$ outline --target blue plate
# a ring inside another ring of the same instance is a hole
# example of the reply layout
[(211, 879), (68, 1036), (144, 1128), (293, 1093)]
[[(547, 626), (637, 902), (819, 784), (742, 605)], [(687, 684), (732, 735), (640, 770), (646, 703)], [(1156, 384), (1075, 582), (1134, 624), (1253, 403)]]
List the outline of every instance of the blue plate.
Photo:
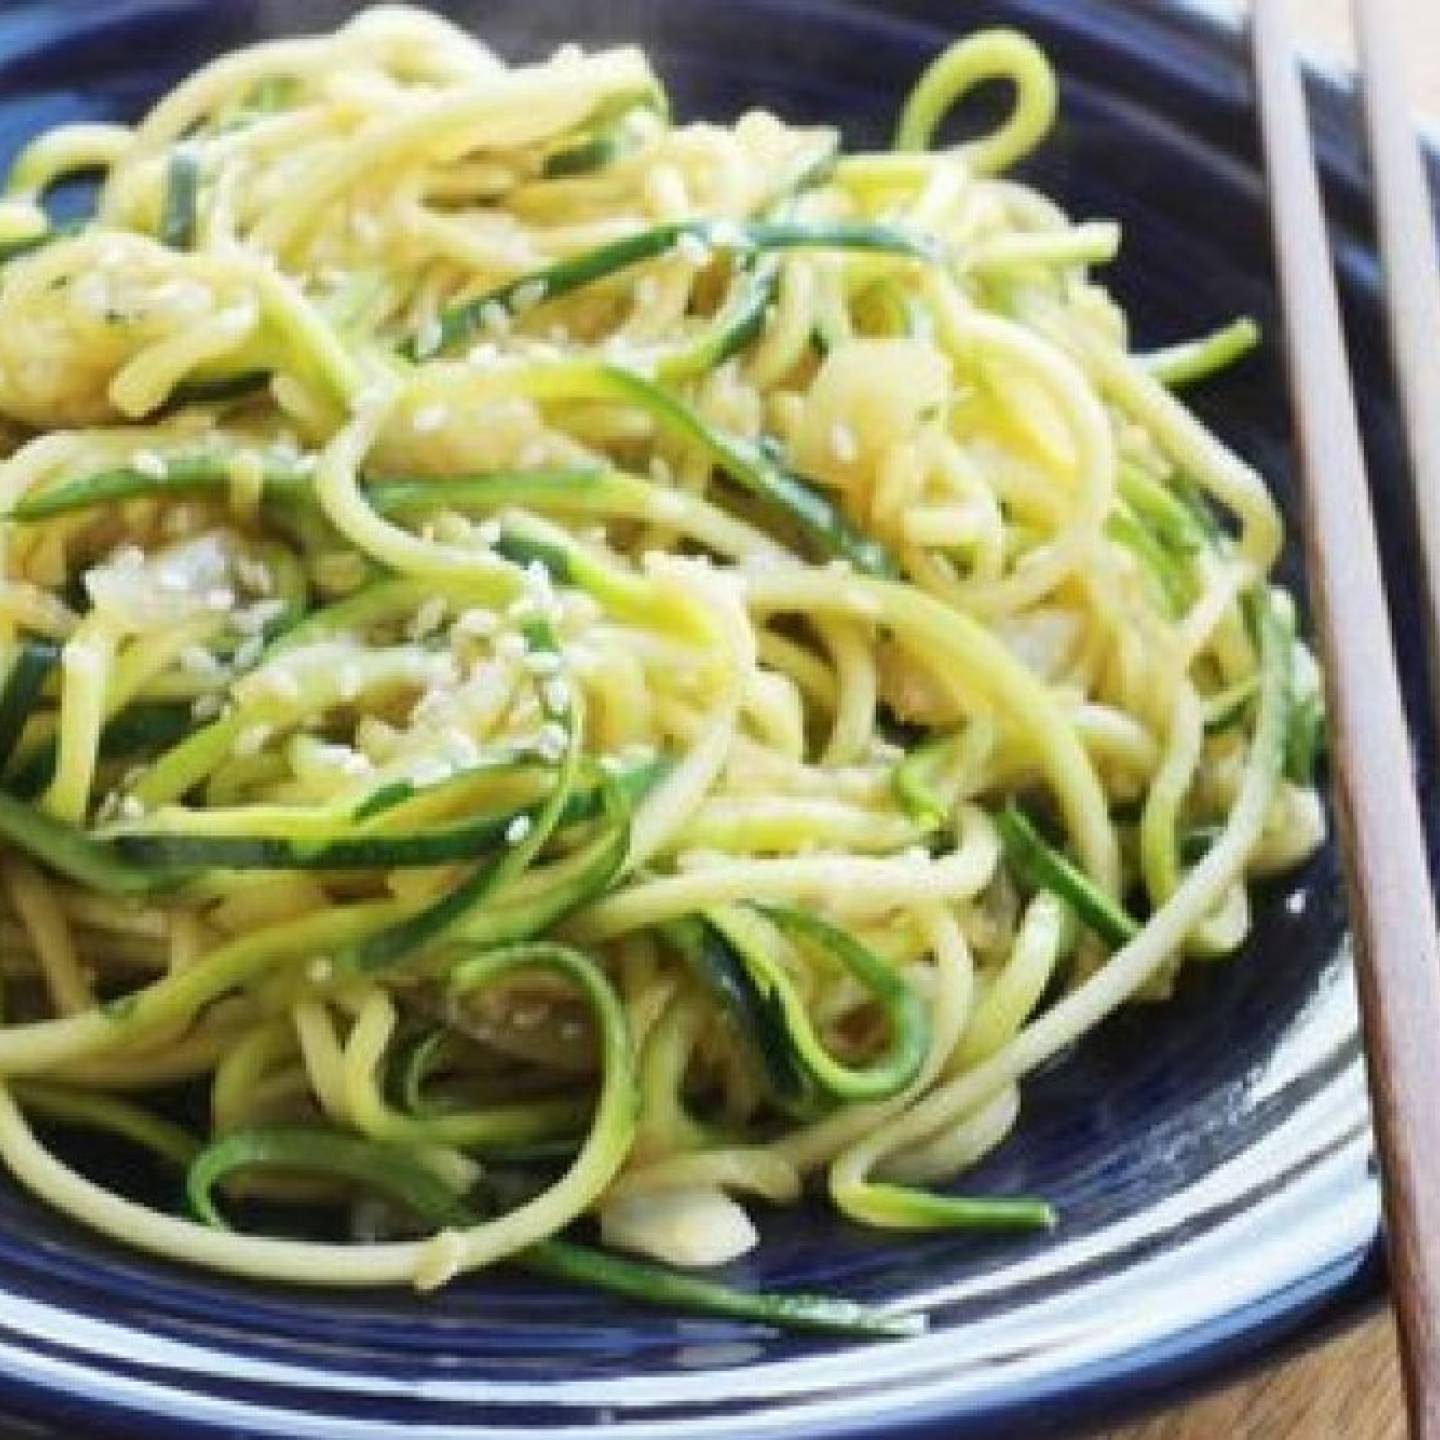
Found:
[[(763, 1247), (726, 1277), (739, 1284), (820, 1289), (922, 1304), (934, 1317), (930, 1335), (857, 1348), (634, 1308), (504, 1274), (479, 1275), (431, 1298), (385, 1292), (325, 1295), (245, 1284), (139, 1257), (98, 1240), (0, 1182), (0, 1406), (33, 1434), (268, 1435), (346, 1440), (455, 1436), (964, 1436), (1067, 1430), (1167, 1396), (1313, 1334), (1378, 1296), (1377, 1195), (1335, 856), (1330, 850), (1262, 900), (1253, 942), (1236, 962), (1194, 970), (1171, 1005), (1129, 1012), (1027, 1086), (1021, 1129), (966, 1187), (1048, 1195), (1064, 1218), (1053, 1238), (1000, 1245), (965, 1236), (889, 1237), (852, 1228), (820, 1209), (765, 1216)], [(644, 41), (686, 115), (728, 116), (760, 104), (800, 121), (842, 121), (852, 143), (883, 143), (900, 97), (925, 60), (963, 26), (1018, 23), (1045, 44), (1063, 75), (1063, 123), (1030, 172), (1076, 214), (1120, 217), (1128, 243), (1112, 280), (1145, 344), (1184, 336), (1246, 310), (1275, 328), (1273, 283), (1249, 87), (1236, 35), (1193, 12), (1120, 0), (942, 3), (827, 0), (518, 0), (450, 7), (510, 56), (537, 56), (565, 39)], [(0, 8), (0, 150), (61, 119), (136, 115), (160, 89), (214, 53), (279, 30), (330, 26), (352, 7), (248, 0), (119, 0), (89, 6), (11, 2)], [(1319, 132), (1420, 755), (1432, 755), (1407, 484), (1397, 453), (1361, 164), (1349, 97), (1326, 80), (1314, 85)], [(1206, 417), (1272, 477), (1295, 526), (1284, 395), (1272, 348), (1200, 398)]]

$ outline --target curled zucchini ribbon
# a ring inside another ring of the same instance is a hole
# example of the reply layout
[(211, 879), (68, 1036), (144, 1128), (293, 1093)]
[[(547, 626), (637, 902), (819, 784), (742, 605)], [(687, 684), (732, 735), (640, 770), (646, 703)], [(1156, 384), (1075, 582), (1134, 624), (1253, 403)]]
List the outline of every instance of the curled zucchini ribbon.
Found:
[[(713, 907), (700, 920), (673, 932), (699, 978), (722, 1000), (742, 1036), (758, 1057), (777, 1100), (795, 1110), (810, 1108), (817, 1097), (831, 1103), (882, 1099), (903, 1090), (918, 1073), (929, 1046), (929, 1019), (920, 997), (889, 964), (851, 936), (815, 915), (785, 905)], [(830, 963), (837, 963), (864, 987), (884, 1017), (888, 1035), (884, 1050), (863, 1066), (849, 1066), (836, 1058), (817, 1034), (806, 1005), (772, 944), (777, 936), (815, 948)]]

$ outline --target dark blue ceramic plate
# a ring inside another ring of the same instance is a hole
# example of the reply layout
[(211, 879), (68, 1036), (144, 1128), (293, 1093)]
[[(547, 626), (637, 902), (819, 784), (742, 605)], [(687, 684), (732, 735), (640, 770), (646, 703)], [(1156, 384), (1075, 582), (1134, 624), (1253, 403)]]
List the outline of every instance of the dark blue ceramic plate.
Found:
[[(813, 1288), (924, 1305), (935, 1321), (926, 1338), (858, 1348), (636, 1309), (504, 1275), (483, 1275), (436, 1296), (313, 1294), (247, 1285), (157, 1263), (103, 1243), (0, 1184), (0, 1404), (24, 1434), (271, 1435), (339, 1440), (488, 1435), (730, 1436), (987, 1435), (1064, 1430), (1149, 1402), (1310, 1335), (1378, 1294), (1377, 1199), (1335, 860), (1330, 851), (1263, 901), (1253, 942), (1239, 960), (1192, 974), (1174, 1004), (1124, 1015), (1028, 1087), (1022, 1128), (970, 1185), (1050, 1196), (1064, 1221), (1046, 1241), (987, 1245), (971, 1237), (890, 1238), (854, 1229), (819, 1210), (766, 1217), (764, 1246), (728, 1277), (739, 1284)], [(1235, 35), (1194, 13), (1127, 0), (889, 0), (689, 0), (491, 0), (446, 6), (512, 56), (537, 56), (564, 40), (640, 39), (673, 84), (680, 114), (724, 116), (761, 104), (800, 121), (842, 120), (852, 142), (883, 142), (900, 97), (924, 61), (964, 25), (1016, 22), (1045, 43), (1064, 77), (1064, 123), (1032, 171), (1077, 214), (1120, 217), (1128, 243), (1113, 280), (1146, 344), (1183, 336), (1244, 310), (1274, 324), (1274, 299), (1249, 90)], [(119, 0), (87, 5), (7, 2), (0, 10), (0, 151), (60, 119), (136, 115), (161, 88), (215, 52), (281, 30), (330, 26), (352, 6), (275, 0)], [(1396, 455), (1362, 177), (1349, 101), (1333, 84), (1317, 83), (1318, 120), (1414, 716), (1430, 756), (1405, 479)], [(1294, 524), (1285, 403), (1272, 351), (1202, 397), (1207, 416), (1274, 479)]]

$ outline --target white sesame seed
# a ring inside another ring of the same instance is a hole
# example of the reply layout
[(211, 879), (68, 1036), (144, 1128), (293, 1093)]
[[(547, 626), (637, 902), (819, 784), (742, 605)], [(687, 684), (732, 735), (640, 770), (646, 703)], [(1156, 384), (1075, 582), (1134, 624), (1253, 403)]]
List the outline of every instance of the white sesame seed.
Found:
[(530, 469), (537, 468), (543, 465), (547, 457), (549, 447), (544, 439), (540, 438), (531, 441), (522, 448), (517, 457), (517, 465), (522, 469)]
[(101, 271), (95, 270), (82, 275), (71, 285), (70, 294), (76, 304), (94, 318), (103, 318), (111, 308), (111, 292), (108, 279)]
[(852, 464), (858, 457), (858, 445), (853, 432), (846, 424), (837, 421), (832, 427), (829, 437), (830, 448), (833, 456), (843, 464)]
[(870, 593), (856, 586), (846, 587), (842, 597), (846, 608), (852, 612), (863, 617), (872, 618), (879, 617), (882, 612), (880, 604)]
[(125, 795), (118, 800), (117, 807), (117, 813), (121, 819), (131, 821), (139, 820), (144, 817), (145, 807), (138, 797), (131, 795)]
[(538, 676), (554, 675), (561, 669), (562, 663), (561, 657), (553, 651), (545, 650), (533, 650), (525, 658), (524, 663), (527, 670), (532, 674)]
[(411, 782), (420, 789), (441, 783), (449, 778), (453, 773), (453, 767), (440, 757), (426, 756), (418, 760), (413, 766), (410, 773)]
[(513, 847), (522, 843), (528, 835), (532, 827), (532, 822), (529, 816), (522, 813), (513, 817), (506, 828), (504, 837), (507, 844)]
[(520, 596), (508, 604), (506, 611), (507, 617), (519, 622), (534, 618), (538, 615), (539, 609), (535, 596), (527, 593)]
[(474, 766), (480, 759), (480, 749), (473, 737), (456, 726), (446, 728), (443, 738), (448, 760), (456, 769)]
[(521, 283), (511, 292), (509, 307), (512, 313), (519, 314), (533, 308), (543, 302), (548, 292), (547, 284), (543, 279), (535, 278)]
[(657, 453), (651, 456), (648, 467), (650, 476), (657, 484), (666, 485), (672, 484), (674, 478), (672, 469), (665, 457)]
[(186, 646), (179, 655), (180, 668), (187, 673), (199, 676), (212, 676), (218, 673), (222, 668), (220, 663), (213, 653), (200, 644)]
[(541, 687), (542, 700), (548, 712), (552, 714), (564, 714), (568, 708), (571, 698), (569, 684), (563, 676), (555, 675), (545, 680)]
[(442, 428), (448, 422), (449, 410), (445, 404), (438, 402), (432, 402), (417, 409), (412, 415), (411, 424), (416, 433), (432, 433)]
[(243, 555), (235, 560), (234, 567), (236, 575), (243, 588), (260, 595), (268, 595), (272, 592), (274, 583), (272, 574), (268, 566), (262, 561)]
[(687, 230), (678, 239), (675, 247), (678, 254), (688, 262), (697, 267), (705, 265), (710, 260), (710, 251), (704, 241), (697, 235)]
[(302, 692), (298, 679), (289, 669), (275, 668), (266, 672), (260, 677), (267, 689), (279, 700), (293, 703), (300, 699)]
[(157, 452), (147, 449), (136, 450), (131, 457), (130, 468), (145, 477), (156, 480), (164, 480), (169, 472), (166, 460)]
[(311, 983), (317, 985), (324, 985), (331, 980), (333, 973), (333, 962), (328, 956), (315, 956), (308, 963), (306, 967), (306, 975)]
[(495, 645), (496, 654), (502, 659), (516, 661), (522, 660), (526, 653), (528, 648), (524, 637), (513, 631), (509, 631), (499, 636)]
[(207, 721), (215, 718), (220, 712), (223, 703), (222, 696), (217, 692), (200, 695), (193, 703), (191, 707), (191, 716), (198, 721)]
[(340, 699), (345, 702), (351, 702), (359, 696), (362, 685), (362, 678), (359, 666), (353, 662), (345, 662), (340, 668), (337, 681), (337, 692)]
[(257, 724), (242, 729), (236, 737), (233, 746), (234, 755), (241, 757), (251, 757), (259, 754), (273, 734), (273, 727), (267, 724)]
[(479, 315), (482, 328), (490, 334), (498, 337), (507, 334), (511, 328), (511, 316), (505, 305), (496, 300), (489, 300), (480, 307)]
[(437, 318), (432, 317), (419, 328), (414, 343), (415, 356), (421, 360), (433, 357), (442, 347), (444, 340), (444, 331), (441, 321)]
[(492, 612), (475, 607), (462, 612), (452, 628), (462, 634), (484, 637), (492, 636), (498, 628), (499, 620)]
[(556, 763), (562, 758), (569, 740), (565, 729), (556, 722), (547, 722), (538, 733), (535, 742), (535, 750), (541, 758), (551, 763)]
[(225, 587), (217, 587), (208, 591), (203, 599), (207, 609), (218, 612), (228, 611), (234, 609), (236, 597), (232, 589)]
[(407, 627), (407, 633), (411, 639), (419, 640), (435, 632), (443, 623), (447, 608), (447, 602), (443, 596), (432, 596), (422, 603), (411, 619)]
[(473, 346), (467, 353), (466, 358), (467, 364), (475, 368), (483, 369), (488, 368), (497, 363), (500, 357), (500, 352), (493, 342), (482, 342)]
[(254, 666), (258, 661), (264, 648), (264, 638), (258, 633), (248, 637), (237, 646), (233, 656), (234, 665), (239, 669), (245, 670)]
[(635, 283), (634, 298), (636, 306), (642, 309), (652, 308), (657, 302), (660, 296), (660, 286), (656, 277), (652, 275), (644, 275)]

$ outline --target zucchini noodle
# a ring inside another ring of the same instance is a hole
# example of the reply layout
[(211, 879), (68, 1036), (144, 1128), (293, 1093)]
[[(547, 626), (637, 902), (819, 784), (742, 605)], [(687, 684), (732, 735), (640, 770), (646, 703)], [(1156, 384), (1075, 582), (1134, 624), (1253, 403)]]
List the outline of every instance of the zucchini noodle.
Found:
[[(1071, 218), (1005, 172), (1044, 138), (1058, 99), (1045, 55), (1008, 30), (960, 39), (918, 81), (888, 153), (842, 154), (837, 133), (752, 111), (729, 124), (677, 124), (643, 54), (631, 47), (510, 66), (433, 14), (381, 5), (327, 35), (255, 45), (196, 71), (135, 124), (68, 125), (37, 137), (13, 164), (0, 220), (0, 918), (0, 1155), (17, 1181), (90, 1227), (171, 1259), (294, 1284), (434, 1286), (499, 1262), (661, 1304), (860, 1337), (904, 1333), (917, 1322), (826, 1297), (749, 1295), (671, 1270), (726, 1262), (758, 1242), (754, 1211), (823, 1190), (850, 1219), (886, 1229), (1039, 1230), (1061, 1221), (1042, 1198), (953, 1191), (1022, 1116), (1025, 1076), (1122, 1007), (1168, 996), (1191, 958), (1213, 962), (1244, 943), (1251, 878), (1301, 861), (1321, 843), (1319, 674), (1270, 575), (1284, 535), (1265, 482), (1196, 419), (1175, 391), (1243, 358), (1258, 333), (1248, 319), (1148, 355), (1132, 353), (1123, 312), (1092, 275), (1122, 243), (1113, 223)], [(169, 1212), (90, 1178), (82, 1135), (103, 1131), (172, 1177)], [(998, 129), (932, 148), (957, 100), (991, 80), (1014, 91)], [(94, 217), (63, 228), (45, 219), (49, 189), (81, 172), (101, 177)], [(600, 1248), (560, 1237), (592, 1223)]]

